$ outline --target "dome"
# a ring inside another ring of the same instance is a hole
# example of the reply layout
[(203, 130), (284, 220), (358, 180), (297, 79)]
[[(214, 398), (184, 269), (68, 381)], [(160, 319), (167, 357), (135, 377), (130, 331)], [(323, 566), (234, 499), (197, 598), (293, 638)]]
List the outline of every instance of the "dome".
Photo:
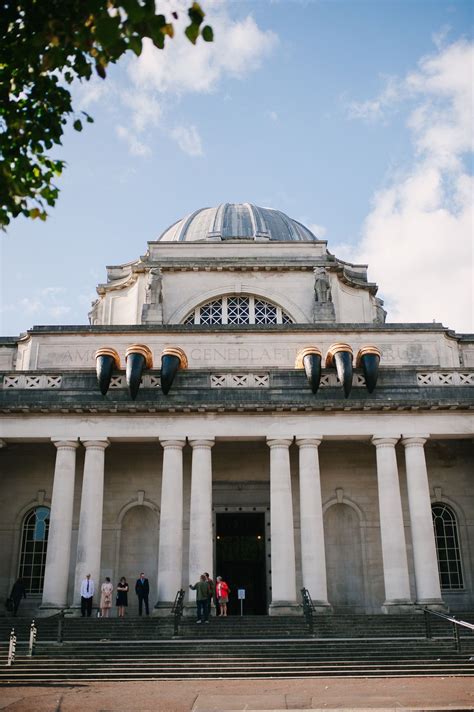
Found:
[(202, 208), (187, 216), (177, 222), (164, 231), (158, 239), (164, 242), (185, 242), (230, 240), (279, 241), (317, 241), (317, 237), (307, 228), (278, 210), (268, 208), (264, 208), (248, 203), (234, 204), (226, 203), (213, 208)]

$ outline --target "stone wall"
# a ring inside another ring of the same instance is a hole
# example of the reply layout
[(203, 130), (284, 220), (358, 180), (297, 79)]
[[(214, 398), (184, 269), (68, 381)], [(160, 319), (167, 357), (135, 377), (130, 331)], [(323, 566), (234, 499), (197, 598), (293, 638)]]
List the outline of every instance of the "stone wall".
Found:
[[(328, 562), (328, 586), (339, 606), (351, 605), (360, 611), (379, 612), (384, 600), (384, 592), (374, 447), (368, 442), (326, 442), (320, 445), (321, 480), (326, 532), (326, 554)], [(111, 443), (106, 453), (103, 534), (101, 576), (109, 575), (115, 584), (121, 575), (126, 575), (133, 587), (135, 577), (144, 569), (153, 587), (151, 599), (155, 601), (161, 479), (162, 450), (158, 443)], [(0, 451), (0, 459), (4, 497), (0, 503), (0, 595), (5, 597), (17, 573), (21, 523), (26, 512), (36, 504), (50, 503), (55, 459), (55, 446), (42, 443), (13, 443)], [(465, 591), (445, 594), (445, 599), (454, 611), (473, 608), (472, 582), (474, 538), (474, 495), (472, 487), (472, 453), (469, 441), (439, 440), (426, 443), (426, 453), (432, 499), (449, 503), (458, 516), (465, 585)], [(213, 448), (213, 506), (220, 512), (222, 508), (265, 511), (269, 518), (269, 454), (267, 445), (263, 441), (219, 442)], [(297, 569), (297, 588), (301, 587), (301, 569), (299, 515), (298, 457), (297, 446), (291, 446), (291, 459), (294, 523)], [(186, 445), (184, 461), (184, 545), (183, 584), (187, 586), (191, 461), (190, 448)], [(398, 461), (412, 590), (414, 596), (413, 567), (405, 477), (403, 447), (397, 447)], [(73, 543), (70, 579), (70, 596), (72, 591), (83, 462), (82, 448), (78, 448)], [(267, 553), (271, 555), (271, 542), (267, 541)], [(135, 597), (132, 591), (130, 604), (135, 604)], [(267, 586), (272, 583), (267, 574)]]

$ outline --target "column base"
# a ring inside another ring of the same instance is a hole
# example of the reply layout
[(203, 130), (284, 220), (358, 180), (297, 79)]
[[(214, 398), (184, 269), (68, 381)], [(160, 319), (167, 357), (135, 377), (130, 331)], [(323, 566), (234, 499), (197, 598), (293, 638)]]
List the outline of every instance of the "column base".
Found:
[(301, 616), (303, 613), (303, 609), (302, 605), (293, 601), (275, 601), (270, 604), (269, 609), (269, 616)]
[(416, 606), (420, 608), (427, 608), (427, 609), (440, 612), (445, 613), (449, 612), (449, 608), (447, 604), (441, 599), (421, 599), (416, 601)]
[(151, 612), (152, 617), (163, 617), (171, 615), (172, 608), (174, 604), (174, 601), (158, 601), (154, 607)]
[(313, 604), (314, 612), (318, 614), (332, 614), (333, 612), (333, 608), (331, 604), (326, 601), (314, 601), (313, 599)]
[(382, 613), (387, 614), (411, 614), (415, 613), (415, 606), (413, 602), (408, 600), (388, 600), (384, 602), (381, 608)]
[(66, 611), (68, 608), (67, 604), (62, 604), (64, 605), (53, 603), (45, 602), (40, 604), (38, 608), (38, 617), (46, 617), (56, 615), (62, 611)]

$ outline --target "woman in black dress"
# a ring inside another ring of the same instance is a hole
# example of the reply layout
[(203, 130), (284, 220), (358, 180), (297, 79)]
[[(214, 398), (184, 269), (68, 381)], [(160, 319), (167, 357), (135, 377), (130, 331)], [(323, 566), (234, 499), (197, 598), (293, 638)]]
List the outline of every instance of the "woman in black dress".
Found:
[(129, 587), (125, 577), (121, 577), (116, 589), (117, 593), (116, 600), (116, 604), (118, 608), (118, 617), (124, 618), (125, 614), (125, 609), (128, 605), (128, 593)]

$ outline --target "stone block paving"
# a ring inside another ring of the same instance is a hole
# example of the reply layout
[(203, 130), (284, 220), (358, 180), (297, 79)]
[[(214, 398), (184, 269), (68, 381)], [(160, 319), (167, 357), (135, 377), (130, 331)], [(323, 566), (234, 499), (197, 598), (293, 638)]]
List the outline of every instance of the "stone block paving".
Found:
[(314, 680), (255, 681), (167, 681), (99, 683), (68, 685), (12, 687), (4, 686), (0, 687), (0, 710), (11, 712), (114, 712), (281, 712), (288, 709), (294, 712), (331, 710), (331, 712), (367, 711), (374, 712), (446, 710), (452, 712), (474, 710), (474, 682), (472, 677), (415, 677), (362, 679), (358, 678), (322, 678)]

